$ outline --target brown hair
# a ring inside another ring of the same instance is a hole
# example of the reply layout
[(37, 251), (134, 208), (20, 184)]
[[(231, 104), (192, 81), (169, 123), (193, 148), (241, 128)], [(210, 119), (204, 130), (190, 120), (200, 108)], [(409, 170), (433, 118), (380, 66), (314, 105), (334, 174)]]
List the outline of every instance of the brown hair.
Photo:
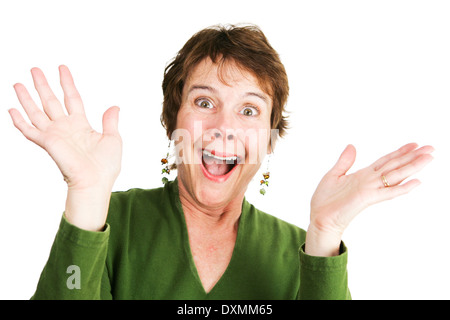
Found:
[(279, 136), (283, 136), (287, 128), (287, 118), (284, 114), (289, 90), (288, 81), (285, 69), (280, 60), (278, 53), (272, 48), (264, 34), (258, 27), (253, 25), (241, 26), (223, 26), (217, 25), (202, 30), (191, 37), (177, 55), (166, 67), (162, 85), (164, 98), (161, 121), (169, 138), (176, 127), (177, 115), (182, 102), (182, 94), (184, 85), (190, 73), (199, 62), (208, 57), (215, 63), (219, 63), (219, 69), (225, 62), (230, 60), (236, 63), (240, 67), (254, 75), (259, 81), (260, 87), (272, 97), (271, 129), (278, 129)]

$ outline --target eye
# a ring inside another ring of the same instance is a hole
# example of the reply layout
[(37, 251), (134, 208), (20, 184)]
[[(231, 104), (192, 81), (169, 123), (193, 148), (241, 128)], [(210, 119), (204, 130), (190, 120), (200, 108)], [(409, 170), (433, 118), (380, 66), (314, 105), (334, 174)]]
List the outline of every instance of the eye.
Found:
[(209, 100), (202, 98), (198, 99), (195, 102), (196, 105), (202, 108), (206, 108), (210, 109), (214, 107), (213, 106), (212, 104)]
[(259, 113), (258, 109), (255, 107), (250, 106), (246, 106), (246, 107), (242, 109), (241, 114), (242, 114), (246, 116), (257, 116)]

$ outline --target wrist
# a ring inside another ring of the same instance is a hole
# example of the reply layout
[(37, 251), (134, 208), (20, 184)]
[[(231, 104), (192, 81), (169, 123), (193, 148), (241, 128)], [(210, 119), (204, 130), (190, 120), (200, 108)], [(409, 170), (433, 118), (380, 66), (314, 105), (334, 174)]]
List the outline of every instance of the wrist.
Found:
[(64, 175), (64, 180), (67, 184), (68, 191), (71, 192), (85, 193), (93, 191), (98, 192), (111, 190), (118, 176), (104, 173), (99, 173), (97, 172), (93, 174), (88, 174), (85, 176), (74, 178), (69, 178)]
[(317, 256), (328, 257), (335, 256), (339, 255), (340, 246), (342, 237), (342, 233), (334, 231), (328, 230), (324, 230), (311, 223), (308, 228), (306, 236), (305, 245), (305, 253), (312, 256)]
[(100, 185), (89, 188), (81, 189), (75, 189), (69, 188), (67, 194), (65, 213), (66, 219), (72, 224), (78, 227), (78, 228), (90, 231), (99, 231), (103, 229), (106, 221), (112, 189), (112, 185), (111, 187), (104, 185)]

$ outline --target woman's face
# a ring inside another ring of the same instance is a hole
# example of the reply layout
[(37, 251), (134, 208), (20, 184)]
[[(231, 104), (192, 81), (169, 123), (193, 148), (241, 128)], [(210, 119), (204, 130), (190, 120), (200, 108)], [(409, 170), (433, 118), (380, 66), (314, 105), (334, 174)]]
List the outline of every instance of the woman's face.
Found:
[(270, 139), (270, 120), (272, 101), (269, 95), (261, 89), (256, 78), (250, 73), (241, 69), (233, 62), (226, 62), (218, 73), (218, 65), (214, 63), (208, 58), (199, 63), (192, 71), (183, 88), (182, 104), (177, 116), (177, 126), (172, 137), (175, 141), (175, 151), (177, 159), (179, 179), (188, 193), (198, 204), (209, 207), (215, 207), (226, 206), (232, 199), (240, 199), (244, 194), (249, 183), (258, 170), (263, 159), (268, 151)]

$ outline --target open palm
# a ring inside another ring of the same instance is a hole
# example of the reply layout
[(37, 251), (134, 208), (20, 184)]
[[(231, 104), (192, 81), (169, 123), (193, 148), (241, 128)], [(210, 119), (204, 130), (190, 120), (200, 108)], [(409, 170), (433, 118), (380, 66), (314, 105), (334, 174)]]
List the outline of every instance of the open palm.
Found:
[[(381, 158), (371, 165), (351, 174), (346, 174), (355, 161), (356, 151), (351, 144), (345, 149), (335, 166), (326, 174), (319, 184), (311, 200), (311, 221), (317, 229), (324, 231), (330, 231), (337, 234), (342, 234), (345, 229), (355, 216), (368, 206), (383, 201), (388, 200), (407, 193), (420, 184), (419, 180), (415, 179), (402, 183), (406, 179), (416, 173), (429, 163), (433, 158), (430, 154), (434, 149), (430, 146), (425, 146), (417, 149), (418, 145), (414, 143), (410, 143), (391, 153)], [(390, 185), (383, 183), (383, 175)]]
[(19, 111), (11, 108), (9, 111), (14, 124), (26, 138), (45, 149), (56, 163), (69, 187), (75, 189), (86, 189), (101, 181), (112, 185), (120, 172), (122, 149), (122, 142), (118, 130), (118, 107), (111, 107), (103, 114), (103, 133), (99, 133), (92, 129), (87, 120), (81, 98), (75, 86), (69, 70), (66, 66), (59, 66), (61, 85), (64, 92), (64, 103), (68, 114), (66, 115), (61, 104), (52, 92), (42, 71), (36, 67), (31, 70), (35, 87), (40, 97), (44, 110), (38, 108), (25, 87), (19, 83), (14, 86), (18, 98), (32, 124), (26, 122)]

